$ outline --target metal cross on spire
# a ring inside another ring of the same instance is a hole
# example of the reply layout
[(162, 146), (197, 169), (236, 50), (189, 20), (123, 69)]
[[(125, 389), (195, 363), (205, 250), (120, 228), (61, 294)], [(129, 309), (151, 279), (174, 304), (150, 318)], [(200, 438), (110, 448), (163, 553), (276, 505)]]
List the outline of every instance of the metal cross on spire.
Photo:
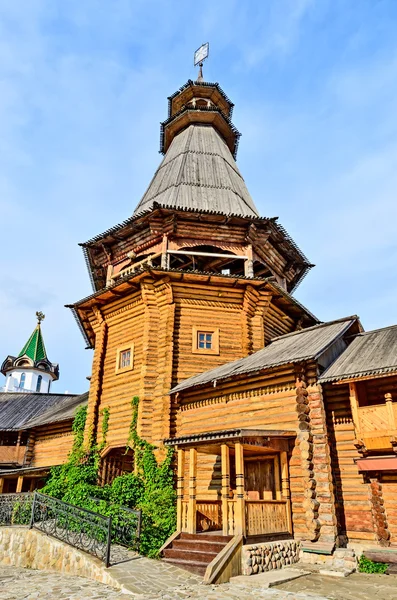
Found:
[(199, 47), (195, 52), (194, 55), (194, 66), (200, 65), (199, 66), (199, 73), (197, 78), (197, 82), (202, 82), (204, 81), (202, 69), (203, 65), (203, 61), (207, 58), (208, 58), (209, 52), (209, 43), (207, 42)]
[(45, 316), (43, 312), (37, 310), (36, 315), (38, 323), (39, 325), (45, 318)]

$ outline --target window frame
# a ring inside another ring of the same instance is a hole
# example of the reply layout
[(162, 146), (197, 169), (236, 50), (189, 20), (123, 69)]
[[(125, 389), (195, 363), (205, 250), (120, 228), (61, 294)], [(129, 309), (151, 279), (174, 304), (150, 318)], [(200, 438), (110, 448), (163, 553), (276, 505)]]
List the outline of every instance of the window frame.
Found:
[[(195, 354), (216, 355), (220, 355), (219, 346), (219, 328), (210, 328), (203, 326), (193, 326), (192, 331), (192, 353)], [(212, 347), (211, 349), (199, 347), (199, 333), (204, 334), (212, 334)]]
[[(134, 346), (133, 342), (128, 344), (124, 345), (117, 348), (116, 357), (116, 368), (115, 370), (116, 374), (123, 373), (132, 370), (134, 366)], [(121, 368), (120, 364), (123, 352), (130, 352), (130, 364), (127, 366)]]

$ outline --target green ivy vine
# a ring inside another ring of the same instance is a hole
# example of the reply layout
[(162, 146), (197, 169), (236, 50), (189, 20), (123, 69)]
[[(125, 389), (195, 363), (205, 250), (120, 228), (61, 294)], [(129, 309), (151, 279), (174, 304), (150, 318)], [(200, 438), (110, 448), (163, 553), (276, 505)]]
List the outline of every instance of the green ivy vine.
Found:
[[(165, 459), (159, 464), (155, 454), (156, 447), (142, 439), (137, 432), (139, 397), (134, 397), (131, 403), (132, 415), (126, 447), (132, 449), (134, 454), (134, 472), (115, 478), (111, 485), (98, 486), (98, 474), (100, 463), (100, 453), (106, 445), (110, 414), (109, 408), (102, 409), (102, 440), (100, 446), (93, 442), (87, 450), (84, 446), (84, 431), (87, 414), (87, 407), (81, 407), (77, 412), (73, 423), (74, 443), (67, 462), (61, 466), (52, 468), (45, 486), (42, 491), (46, 494), (56, 497), (66, 502), (117, 518), (117, 509), (121, 506), (142, 510), (142, 525), (140, 553), (152, 557), (157, 557), (159, 549), (176, 528), (176, 495), (173, 483), (173, 471), (172, 467), (173, 451), (168, 449)], [(92, 496), (104, 501), (99, 503), (92, 501)]]

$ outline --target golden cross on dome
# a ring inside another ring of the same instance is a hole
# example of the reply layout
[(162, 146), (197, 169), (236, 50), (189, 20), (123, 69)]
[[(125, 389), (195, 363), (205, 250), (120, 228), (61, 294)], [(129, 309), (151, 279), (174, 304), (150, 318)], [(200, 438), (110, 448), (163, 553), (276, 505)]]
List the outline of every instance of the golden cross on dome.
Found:
[(43, 312), (37, 310), (36, 315), (38, 323), (39, 325), (45, 318), (45, 316)]

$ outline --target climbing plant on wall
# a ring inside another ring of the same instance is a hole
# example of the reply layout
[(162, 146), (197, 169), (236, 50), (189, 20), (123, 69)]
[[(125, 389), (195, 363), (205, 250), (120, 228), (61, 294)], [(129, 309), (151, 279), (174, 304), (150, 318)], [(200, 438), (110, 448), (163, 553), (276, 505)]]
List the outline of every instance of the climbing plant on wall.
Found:
[[(101, 450), (105, 447), (110, 415), (108, 407), (102, 410), (102, 441), (99, 446), (94, 443), (87, 449), (83, 444), (87, 407), (81, 407), (77, 412), (73, 423), (74, 443), (67, 462), (61, 466), (52, 468), (46, 484), (42, 492), (60, 499), (66, 502), (105, 514), (116, 515), (118, 505), (142, 510), (142, 528), (140, 550), (143, 554), (153, 557), (157, 555), (159, 549), (168, 537), (174, 532), (176, 525), (176, 513), (175, 506), (176, 496), (173, 484), (172, 458), (173, 452), (169, 449), (163, 462), (159, 463), (155, 454), (155, 447), (144, 440), (137, 434), (137, 424), (139, 404), (139, 397), (134, 397), (131, 403), (132, 409), (132, 417), (126, 446), (134, 451), (134, 473), (128, 473), (116, 478), (111, 485), (98, 486), (97, 481)], [(94, 497), (107, 501), (99, 504), (91, 499)]]

